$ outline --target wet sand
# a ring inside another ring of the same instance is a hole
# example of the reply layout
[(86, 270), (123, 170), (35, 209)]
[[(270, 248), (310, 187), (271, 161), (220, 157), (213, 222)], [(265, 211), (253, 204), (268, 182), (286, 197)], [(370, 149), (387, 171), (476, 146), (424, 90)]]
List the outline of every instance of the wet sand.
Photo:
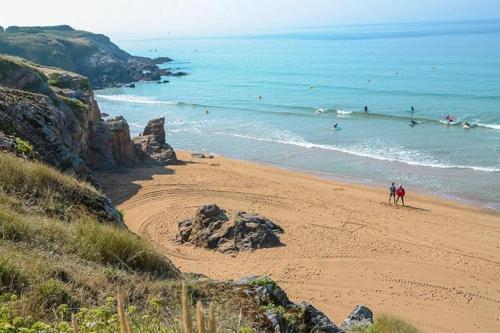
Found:
[[(500, 214), (430, 196), (418, 195), (407, 189), (406, 208), (387, 205), (387, 190), (338, 183), (311, 175), (252, 163), (216, 157), (212, 159), (193, 158), (187, 151), (177, 155), (185, 163), (169, 167), (136, 168), (127, 173), (98, 175), (105, 191), (124, 214), (126, 223), (131, 230), (148, 239), (183, 271), (202, 273), (214, 279), (237, 279), (249, 273), (269, 275), (283, 287), (294, 301), (304, 300), (313, 304), (338, 323), (359, 303), (369, 306), (376, 315), (387, 313), (397, 315), (413, 323), (424, 332), (500, 332)], [(198, 206), (213, 202), (230, 211), (239, 210), (259, 213), (273, 220), (286, 230), (281, 239), (285, 246), (231, 255), (174, 243), (178, 222), (193, 216)]]

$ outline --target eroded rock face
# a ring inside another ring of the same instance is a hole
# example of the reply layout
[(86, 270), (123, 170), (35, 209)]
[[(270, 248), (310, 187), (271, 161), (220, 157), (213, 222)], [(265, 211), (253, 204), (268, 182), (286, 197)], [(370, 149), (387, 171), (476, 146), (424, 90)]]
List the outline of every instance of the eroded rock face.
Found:
[(149, 121), (142, 135), (133, 138), (133, 142), (135, 143), (139, 160), (143, 163), (157, 164), (163, 166), (175, 164), (178, 162), (176, 154), (172, 147), (165, 142), (165, 130), (164, 128), (165, 118), (159, 118)]
[(282, 245), (277, 234), (283, 233), (283, 229), (270, 220), (260, 215), (243, 212), (237, 212), (229, 218), (224, 210), (214, 204), (210, 204), (201, 207), (197, 212), (194, 218), (179, 223), (179, 233), (177, 238), (180, 243), (191, 243), (195, 245), (224, 252), (252, 251), (261, 248), (275, 247)]
[(56, 106), (53, 100), (46, 96), (18, 90), (0, 87), (0, 124), (4, 132), (17, 136), (31, 143), (42, 159), (46, 162), (62, 170), (83, 173), (87, 170), (84, 162), (79, 155), (83, 147), (81, 139), (84, 135), (78, 120), (70, 108), (64, 105)]
[(138, 160), (135, 146), (130, 137), (130, 133), (128, 124), (122, 115), (99, 123), (94, 128), (94, 136), (92, 140), (92, 154), (89, 154), (88, 159), (91, 166), (96, 169), (107, 169), (117, 167), (130, 167), (136, 165)]

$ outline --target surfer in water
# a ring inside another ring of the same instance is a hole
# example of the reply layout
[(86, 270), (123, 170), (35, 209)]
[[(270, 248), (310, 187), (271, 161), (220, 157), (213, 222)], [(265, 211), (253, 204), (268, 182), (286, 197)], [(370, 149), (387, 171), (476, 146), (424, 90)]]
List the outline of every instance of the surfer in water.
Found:
[(411, 113), (414, 113), (415, 111), (414, 106), (411, 106)]
[(364, 108), (364, 112), (367, 113), (368, 112), (368, 108), (366, 105)]
[(338, 124), (339, 123), (335, 123), (333, 126), (334, 131), (335, 130), (339, 130), (340, 128)]
[(412, 119), (411, 121), (410, 119), (410, 126), (413, 127), (418, 124), (418, 122)]

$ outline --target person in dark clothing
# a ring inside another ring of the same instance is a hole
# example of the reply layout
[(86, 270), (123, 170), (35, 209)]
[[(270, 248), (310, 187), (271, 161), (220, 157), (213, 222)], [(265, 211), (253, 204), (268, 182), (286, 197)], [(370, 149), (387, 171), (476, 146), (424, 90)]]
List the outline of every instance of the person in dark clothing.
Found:
[(395, 205), (396, 203), (396, 187), (394, 182), (393, 181), (392, 186), (391, 184), (389, 191), (390, 189), (389, 204), (391, 204), (391, 199), (393, 199)]
[(368, 112), (368, 108), (366, 105), (364, 108), (364, 112), (367, 113)]

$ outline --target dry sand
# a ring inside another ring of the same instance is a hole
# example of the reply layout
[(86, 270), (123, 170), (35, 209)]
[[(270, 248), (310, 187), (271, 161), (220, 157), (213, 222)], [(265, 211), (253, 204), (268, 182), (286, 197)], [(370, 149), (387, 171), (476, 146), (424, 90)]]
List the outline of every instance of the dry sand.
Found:
[[(397, 208), (387, 205), (387, 190), (341, 184), (310, 175), (256, 164), (217, 157), (210, 159), (193, 158), (186, 151), (179, 154), (185, 164), (163, 168), (139, 168), (123, 174), (103, 174), (99, 176), (107, 192), (125, 215), (125, 221), (131, 230), (148, 239), (183, 271), (202, 273), (214, 279), (237, 279), (247, 274), (266, 274), (276, 280), (295, 301), (304, 300), (314, 304), (338, 324), (359, 302), (369, 306), (375, 314), (388, 313), (398, 315), (418, 326), (424, 332), (500, 332), (500, 215), (428, 196), (416, 195), (408, 188), (407, 208)], [(192, 217), (199, 205), (215, 203), (226, 209), (260, 213), (277, 222), (286, 231), (280, 238), (286, 246), (235, 255), (225, 254), (173, 243), (179, 221)]]

